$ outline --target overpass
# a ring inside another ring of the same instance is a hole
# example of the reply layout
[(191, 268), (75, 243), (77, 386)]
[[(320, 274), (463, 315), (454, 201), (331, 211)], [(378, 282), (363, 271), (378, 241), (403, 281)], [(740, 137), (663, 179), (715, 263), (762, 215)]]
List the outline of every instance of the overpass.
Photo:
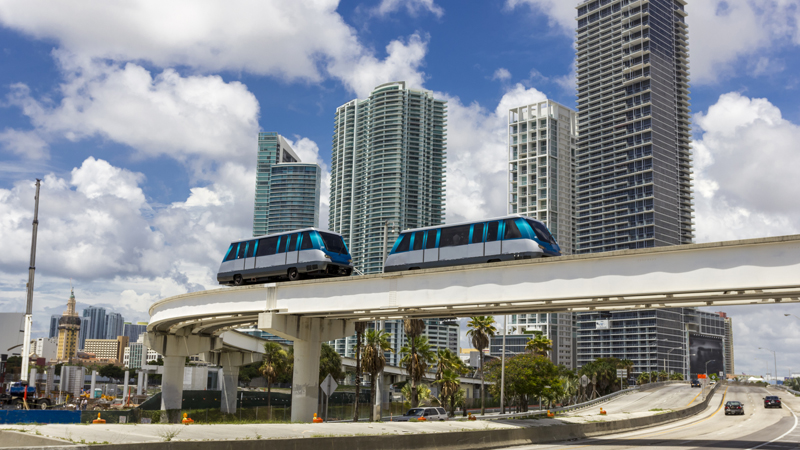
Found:
[[(800, 302), (800, 235), (789, 236), (592, 254), (350, 277), (267, 284), (195, 292), (164, 299), (151, 306), (147, 337), (149, 346), (164, 355), (165, 366), (164, 385), (179, 385), (185, 357), (205, 352), (228, 353), (229, 366), (244, 362), (252, 352), (240, 352), (220, 337), (227, 330), (249, 325), (294, 341), (295, 355), (292, 421), (307, 421), (316, 409), (318, 385), (317, 379), (320, 343), (354, 334), (355, 321), (434, 317), (443, 318), (493, 314), (604, 311), (614, 310)], [(179, 387), (162, 396), (162, 408), (173, 412), (180, 409), (181, 393)]]

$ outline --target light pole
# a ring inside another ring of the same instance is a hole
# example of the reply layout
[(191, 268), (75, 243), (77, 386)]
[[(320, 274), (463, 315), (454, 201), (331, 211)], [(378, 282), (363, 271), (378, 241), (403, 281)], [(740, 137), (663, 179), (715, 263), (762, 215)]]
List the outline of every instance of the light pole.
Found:
[(776, 352), (767, 348), (759, 347), (759, 349), (762, 349), (773, 353), (774, 361), (774, 373), (775, 383), (777, 387), (777, 382), (778, 378), (777, 373), (777, 363)]
[[(717, 360), (710, 360), (705, 363), (706, 385), (707, 384), (708, 384), (709, 377), (708, 376), (708, 365), (710, 362), (714, 362)], [(707, 395), (705, 392), (705, 388), (703, 388), (704, 395), (703, 397), (704, 401)]]
[(682, 349), (678, 347), (675, 348), (671, 349), (670, 349), (667, 354), (666, 358), (664, 360), (665, 373), (671, 374), (671, 372), (669, 368), (667, 366), (667, 361), (671, 352), (677, 350)]
[(383, 253), (382, 268), (382, 272), (384, 272), (384, 267), (387, 257), (388, 233), (390, 224), (395, 224), (394, 220), (387, 220), (384, 225), (383, 242)]
[(792, 316), (796, 318), (796, 319), (800, 320), (800, 317), (797, 316), (793, 314), (785, 314), (783, 315), (787, 317)]
[(503, 333), (502, 340), (501, 363), (501, 389), (500, 398), (501, 414), (505, 414), (504, 393), (504, 384), (505, 362), (506, 339), (506, 335), (508, 332), (508, 315), (504, 315)]

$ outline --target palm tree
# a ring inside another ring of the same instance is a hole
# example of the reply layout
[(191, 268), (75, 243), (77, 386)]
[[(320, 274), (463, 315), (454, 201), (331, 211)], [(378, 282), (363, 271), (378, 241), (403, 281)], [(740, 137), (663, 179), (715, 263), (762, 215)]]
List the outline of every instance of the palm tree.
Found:
[(538, 332), (533, 339), (529, 340), (526, 344), (526, 350), (531, 352), (535, 355), (540, 356), (545, 356), (546, 358), (548, 352), (552, 350), (552, 340), (551, 340), (544, 336), (542, 332)]
[(436, 354), (436, 369), (435, 382), (441, 386), (441, 395), (444, 407), (447, 407), (447, 399), (450, 398), (450, 408), (451, 416), (454, 416), (455, 405), (452, 396), (460, 389), (460, 382), (459, 377), (466, 372), (464, 364), (456, 354), (447, 348), (438, 348)]
[(446, 408), (449, 400), (450, 410), (450, 415), (454, 416), (455, 407), (454, 398), (453, 398), (460, 388), (460, 382), (458, 373), (456, 371), (449, 369), (445, 369), (435, 383), (440, 385), (440, 404)]
[[(407, 339), (410, 344), (410, 353), (415, 354), (417, 353), (415, 346), (416, 342), (416, 338), (420, 337), (424, 331), (425, 325), (422, 319), (404, 319), (403, 321), (405, 334)], [(422, 376), (417, 377), (410, 374), (419, 372), (424, 374), (424, 371), (421, 372), (413, 366), (416, 364), (415, 358), (410, 358), (407, 370), (411, 378), (411, 396), (412, 400), (411, 407), (418, 407), (417, 398), (417, 383), (421, 380)]]
[(435, 355), (428, 341), (428, 337), (423, 335), (414, 337), (406, 336), (406, 345), (401, 348), (400, 352), (402, 356), (400, 360), (400, 366), (405, 368), (409, 376), (411, 383), (411, 406), (415, 407), (419, 405), (416, 401), (417, 396), (416, 392), (417, 388), (428, 368), (435, 360)]
[(286, 370), (288, 355), (281, 345), (273, 341), (267, 341), (264, 345), (265, 355), (264, 353), (263, 362), (259, 370), (262, 375), (266, 380), (268, 388), (268, 414), (271, 414), (271, 387)]
[(356, 384), (355, 389), (354, 412), (354, 422), (359, 421), (359, 405), (360, 387), (362, 375), (361, 358), (361, 352), (363, 335), (367, 327), (367, 322), (356, 322), (355, 326), (356, 336)]
[(491, 316), (475, 316), (470, 318), (468, 325), (469, 329), (466, 334), (471, 337), (473, 346), (478, 350), (480, 358), (481, 386), (481, 415), (485, 415), (485, 395), (484, 372), (484, 359), (483, 350), (489, 346), (491, 337), (495, 335), (496, 331), (494, 318)]
[(677, 372), (670, 374), (670, 380), (675, 381), (682, 381), (683, 379), (683, 374), (678, 372)]
[[(385, 352), (393, 352), (389, 339), (389, 335), (385, 330), (372, 330), (366, 331), (366, 343), (363, 356), (363, 370), (369, 372), (371, 377), (371, 402), (374, 406), (376, 398), (377, 378), (379, 372), (382, 371), (386, 363)], [(376, 420), (374, 412), (374, 408), (371, 408), (370, 417), (370, 421)]]

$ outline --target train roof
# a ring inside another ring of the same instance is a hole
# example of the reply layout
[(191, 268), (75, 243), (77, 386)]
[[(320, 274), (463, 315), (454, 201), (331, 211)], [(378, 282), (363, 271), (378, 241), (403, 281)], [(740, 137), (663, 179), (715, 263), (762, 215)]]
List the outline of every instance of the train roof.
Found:
[(401, 234), (406, 233), (419, 231), (423, 231), (435, 229), (439, 229), (447, 227), (451, 227), (465, 225), (471, 225), (471, 224), (487, 222), (503, 220), (513, 218), (522, 218), (532, 220), (544, 224), (540, 221), (534, 218), (525, 216), (518, 214), (513, 214), (504, 216), (471, 221), (448, 224), (411, 229), (401, 231)]
[(280, 233), (275, 233), (267, 235), (256, 236), (238, 240), (233, 241), (230, 243), (238, 243), (243, 242), (270, 237), (275, 237), (282, 236), (290, 234), (299, 233), (307, 231), (314, 231), (327, 233), (335, 235), (342, 237), (342, 235), (338, 233), (327, 230), (323, 230), (316, 228), (310, 227), (312, 228), (306, 228), (294, 230), (289, 231)]

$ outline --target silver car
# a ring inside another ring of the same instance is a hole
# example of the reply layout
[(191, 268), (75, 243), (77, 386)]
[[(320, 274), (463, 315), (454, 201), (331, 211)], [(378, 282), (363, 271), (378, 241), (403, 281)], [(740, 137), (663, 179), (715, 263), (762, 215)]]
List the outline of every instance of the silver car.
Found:
[(395, 418), (394, 421), (402, 422), (406, 422), (412, 419), (418, 420), (423, 417), (424, 417), (426, 421), (444, 421), (449, 419), (446, 410), (441, 407), (419, 407), (417, 408), (412, 408), (409, 410), (402, 416)]

